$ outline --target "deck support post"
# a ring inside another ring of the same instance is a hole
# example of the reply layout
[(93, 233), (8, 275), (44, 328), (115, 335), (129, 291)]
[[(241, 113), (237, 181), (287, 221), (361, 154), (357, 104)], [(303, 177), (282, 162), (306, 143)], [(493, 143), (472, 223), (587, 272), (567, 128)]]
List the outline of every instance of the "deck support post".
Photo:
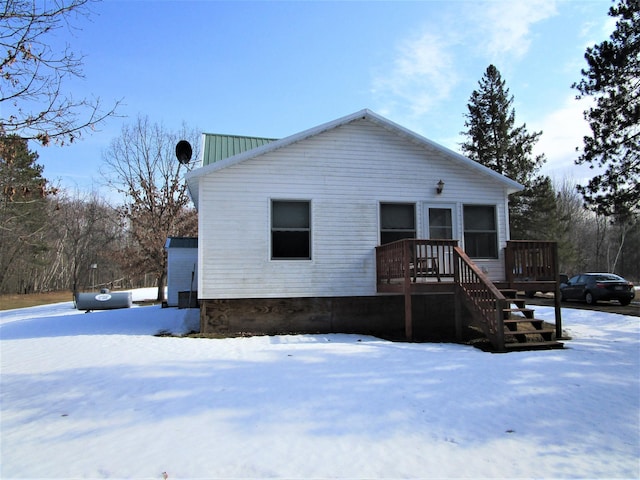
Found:
[(462, 303), (461, 299), (463, 294), (461, 284), (459, 258), (456, 256), (453, 263), (454, 271), (455, 292), (454, 295), (454, 313), (456, 337), (457, 341), (462, 341), (463, 336), (462, 315)]
[(405, 292), (405, 336), (408, 341), (413, 341), (412, 324), (412, 309), (411, 294), (411, 290)]
[(461, 294), (457, 286), (454, 295), (454, 309), (455, 329), (456, 341), (461, 342), (463, 338), (462, 313), (462, 307), (460, 297)]
[(404, 270), (404, 334), (408, 341), (413, 340), (413, 319), (411, 313), (411, 260), (413, 257), (413, 247), (411, 242), (406, 242), (405, 246), (402, 250), (402, 263)]
[(412, 247), (410, 242), (406, 242), (403, 252), (404, 285), (405, 324), (405, 336), (408, 341), (413, 341), (412, 316), (412, 303), (411, 295), (412, 291), (411, 284), (411, 275), (410, 266), (412, 255)]
[(552, 247), (553, 257), (555, 259), (554, 268), (555, 289), (554, 294), (555, 318), (556, 338), (557, 340), (562, 338), (562, 325), (561, 302), (560, 279), (558, 259), (558, 246), (555, 242)]

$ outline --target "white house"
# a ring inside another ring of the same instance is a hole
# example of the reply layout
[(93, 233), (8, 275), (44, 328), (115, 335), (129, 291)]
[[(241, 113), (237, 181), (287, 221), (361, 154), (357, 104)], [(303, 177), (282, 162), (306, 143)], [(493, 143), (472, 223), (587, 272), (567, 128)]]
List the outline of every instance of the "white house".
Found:
[(359, 330), (364, 318), (351, 319), (375, 311), (391, 311), (382, 304), (376, 276), (376, 247), (401, 238), (436, 239), (455, 239), (491, 281), (505, 281), (504, 248), (509, 237), (508, 195), (523, 189), (518, 183), (366, 109), (279, 140), (271, 141), (195, 169), (187, 174), (188, 187), (199, 214), (198, 275), (198, 297), (202, 306), (201, 331), (292, 331)]
[[(180, 303), (180, 292), (186, 292), (197, 291), (197, 283), (198, 239), (190, 237), (169, 237), (165, 244), (165, 249), (167, 253), (167, 306), (178, 306), (185, 302), (185, 299)], [(185, 306), (189, 306), (188, 293)]]

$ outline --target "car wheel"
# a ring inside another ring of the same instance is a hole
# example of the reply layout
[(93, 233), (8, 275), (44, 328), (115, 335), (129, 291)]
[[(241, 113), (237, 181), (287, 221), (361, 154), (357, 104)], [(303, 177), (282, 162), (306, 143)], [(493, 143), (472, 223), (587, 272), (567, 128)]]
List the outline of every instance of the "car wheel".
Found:
[(585, 295), (585, 300), (588, 305), (595, 305), (597, 302), (591, 292), (586, 292)]
[(627, 306), (631, 303), (631, 299), (622, 299), (624, 300), (619, 300), (620, 304), (623, 306)]

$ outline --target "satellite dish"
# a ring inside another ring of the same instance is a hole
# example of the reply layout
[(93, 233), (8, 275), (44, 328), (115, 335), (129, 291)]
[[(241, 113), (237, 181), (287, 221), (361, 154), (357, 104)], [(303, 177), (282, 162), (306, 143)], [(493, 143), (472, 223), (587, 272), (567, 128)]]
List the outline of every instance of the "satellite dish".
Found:
[(184, 140), (180, 140), (176, 146), (176, 156), (178, 160), (181, 164), (188, 164), (191, 159), (192, 153), (192, 148), (188, 141)]

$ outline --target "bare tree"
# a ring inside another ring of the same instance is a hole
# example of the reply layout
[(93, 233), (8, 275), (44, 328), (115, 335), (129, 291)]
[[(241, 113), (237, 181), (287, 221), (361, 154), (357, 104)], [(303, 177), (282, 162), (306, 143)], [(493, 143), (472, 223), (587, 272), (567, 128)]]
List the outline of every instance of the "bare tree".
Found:
[(127, 222), (131, 243), (123, 251), (122, 260), (131, 273), (155, 273), (157, 280), (159, 302), (163, 299), (166, 266), (165, 241), (170, 236), (188, 236), (197, 234), (197, 215), (194, 209), (189, 207), (190, 202), (183, 176), (191, 166), (178, 162), (175, 155), (175, 147), (179, 140), (188, 140), (194, 147), (194, 158), (198, 158), (198, 133), (183, 126), (180, 132), (170, 132), (160, 124), (150, 122), (148, 118), (139, 116), (134, 124), (123, 126), (120, 137), (114, 140), (103, 155), (104, 163), (103, 174), (111, 186), (126, 197), (126, 202), (120, 212)]
[(90, 279), (89, 271), (91, 265), (99, 265), (101, 277), (105, 284), (111, 284), (120, 274), (114, 259), (119, 248), (123, 237), (122, 226), (117, 211), (104, 200), (94, 193), (85, 198), (78, 193), (73, 197), (63, 197), (56, 203), (56, 211), (53, 244), (58, 245), (59, 251), (58, 257), (54, 262), (61, 265), (57, 270), (59, 281), (66, 288), (70, 288), (75, 292), (83, 285), (88, 285)]
[(587, 268), (588, 259), (592, 252), (588, 251), (586, 247), (591, 245), (595, 237), (591, 232), (595, 215), (583, 207), (583, 200), (577, 191), (575, 182), (565, 178), (561, 183), (555, 185), (556, 192), (556, 202), (558, 210), (558, 219), (565, 229), (564, 235), (559, 240), (559, 257), (561, 270), (565, 273), (573, 273), (581, 271)]
[(64, 82), (70, 78), (82, 76), (83, 57), (74, 53), (68, 44), (58, 50), (53, 49), (51, 40), (56, 31), (64, 28), (72, 29), (72, 21), (88, 14), (87, 6), (92, 0), (60, 0), (49, 2), (39, 2), (31, 0), (5, 0), (0, 8), (0, 107), (3, 112), (0, 122), (0, 133), (15, 135), (27, 140), (36, 140), (45, 146), (52, 141), (60, 144), (71, 143), (88, 129), (94, 129), (96, 125), (115, 113), (118, 102), (111, 107), (104, 108), (100, 99), (77, 99), (64, 91)]
[(575, 182), (565, 179), (562, 183), (554, 185), (557, 192), (558, 217), (564, 228), (564, 233), (559, 239), (560, 268), (566, 273), (572, 274), (587, 271), (600, 271), (615, 272), (633, 279), (640, 279), (640, 238), (637, 219), (631, 218), (606, 216), (585, 207), (582, 195), (577, 191)]

